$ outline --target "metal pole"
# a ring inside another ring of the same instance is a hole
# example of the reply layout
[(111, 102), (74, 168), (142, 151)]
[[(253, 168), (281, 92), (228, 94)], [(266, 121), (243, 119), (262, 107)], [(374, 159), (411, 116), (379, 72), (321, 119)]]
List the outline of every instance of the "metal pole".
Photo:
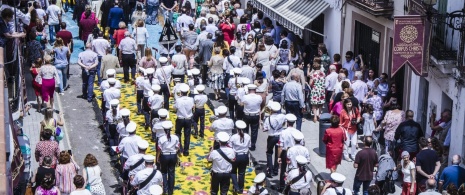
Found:
[[(3, 98), (0, 98), (0, 125), (3, 125), (0, 129), (0, 152), (4, 152), (0, 156), (0, 163), (4, 166), (0, 166), (0, 194), (7, 194), (8, 190), (7, 173), (7, 169), (5, 165), (7, 164), (6, 151), (6, 146), (7, 142), (9, 142), (6, 138), (6, 134), (5, 132), (7, 128), (5, 124), (5, 107), (6, 101), (5, 103), (5, 98), (1, 97)], [(0, 49), (0, 95), (8, 95), (6, 94), (5, 93), (4, 72), (4, 49), (2, 46)]]
[(306, 30), (316, 34), (324, 37), (325, 39), (327, 36), (321, 33), (315, 31), (311, 29), (305, 28), (303, 29)]
[[(462, 18), (460, 32), (460, 40), (459, 51), (457, 60), (458, 62), (457, 66), (459, 67), (461, 72), (465, 71), (464, 66), (463, 68), (464, 58), (465, 38), (465, 19)], [(465, 9), (465, 2), (464, 0), (464, 4), (463, 8)]]

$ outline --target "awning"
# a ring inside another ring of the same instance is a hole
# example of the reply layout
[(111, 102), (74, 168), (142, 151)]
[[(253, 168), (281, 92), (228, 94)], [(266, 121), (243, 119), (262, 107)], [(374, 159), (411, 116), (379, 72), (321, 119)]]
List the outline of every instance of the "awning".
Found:
[(330, 5), (323, 0), (253, 0), (253, 5), (258, 9), (262, 11), (270, 17), (274, 19), (286, 28), (294, 32), (297, 36), (302, 36), (305, 28), (311, 22), (322, 13)]

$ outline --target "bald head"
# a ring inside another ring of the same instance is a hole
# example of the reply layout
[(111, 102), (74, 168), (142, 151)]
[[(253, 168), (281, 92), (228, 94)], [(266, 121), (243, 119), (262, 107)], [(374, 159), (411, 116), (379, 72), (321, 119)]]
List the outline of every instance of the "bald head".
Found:
[(433, 179), (428, 179), (427, 182), (427, 189), (436, 189), (436, 181), (433, 177)]
[(125, 31), (124, 35), (125, 37), (129, 37), (130, 36), (130, 32), (129, 31)]
[(455, 165), (460, 165), (461, 161), (461, 156), (459, 155), (454, 155), (452, 158), (452, 164)]
[(300, 74), (298, 73), (293, 73), (291, 77), (293, 79), (291, 80), (298, 81), (300, 80)]
[(200, 14), (201, 17), (206, 17), (206, 13), (203, 9)]
[(92, 44), (90, 43), (86, 43), (85, 47), (86, 45), (86, 49), (88, 49), (92, 48)]

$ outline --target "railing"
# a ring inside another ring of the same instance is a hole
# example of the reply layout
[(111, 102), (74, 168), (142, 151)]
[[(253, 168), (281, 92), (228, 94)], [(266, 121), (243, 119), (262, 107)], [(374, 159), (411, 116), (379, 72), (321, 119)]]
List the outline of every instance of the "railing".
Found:
[(375, 16), (385, 16), (387, 17), (392, 15), (394, 10), (394, 1), (390, 0), (350, 0), (349, 2), (359, 8), (362, 9)]
[(432, 56), (438, 60), (457, 60), (457, 42), (460, 38), (460, 33), (459, 33), (446, 25), (440, 22), (432, 25), (432, 30), (431, 49), (430, 51)]
[(20, 66), (22, 65), (19, 47), (18, 46), (22, 44), (19, 39), (6, 39), (8, 40), (5, 46), (4, 53), (4, 58), (6, 62), (4, 64), (4, 71), (6, 84), (8, 89), (8, 99), (12, 110), (10, 111), (14, 112), (18, 111), (20, 102), (22, 85), (21, 76), (21, 70)]

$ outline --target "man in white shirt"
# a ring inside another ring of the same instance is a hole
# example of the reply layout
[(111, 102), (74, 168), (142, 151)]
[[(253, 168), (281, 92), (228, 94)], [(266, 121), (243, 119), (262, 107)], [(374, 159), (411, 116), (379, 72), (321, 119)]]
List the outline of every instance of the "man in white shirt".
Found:
[(212, 18), (214, 23), (215, 25), (219, 20), (219, 18), (217, 14), (216, 13), (216, 9), (215, 7), (211, 7), (210, 10), (210, 14), (209, 12), (206, 16), (206, 18), (210, 19), (208, 18)]
[(243, 96), (242, 103), (244, 107), (244, 118), (243, 118), (247, 125), (246, 131), (248, 134), (249, 130), (249, 126), (251, 130), (251, 142), (252, 142), (250, 150), (253, 151), (256, 149), (256, 144), (258, 136), (260, 106), (263, 100), (262, 99), (260, 95), (256, 94), (256, 92), (257, 86), (253, 84), (249, 84), (247, 87), (249, 91), (248, 94)]
[(175, 101), (174, 107), (177, 116), (175, 132), (177, 136), (181, 139), (181, 130), (183, 130), (184, 136), (184, 144), (181, 144), (181, 152), (182, 150), (184, 156), (188, 156), (189, 154), (190, 137), (191, 131), (192, 119), (193, 113), (192, 111), (195, 105), (194, 100), (192, 97), (188, 97), (187, 94), (189, 90), (189, 86), (188, 85), (184, 83), (180, 85), (180, 89), (182, 96)]
[(356, 71), (354, 77), (354, 81), (351, 86), (351, 87), (354, 91), (354, 97), (355, 97), (360, 101), (358, 102), (362, 102), (365, 96), (368, 91), (368, 87), (366, 83), (361, 80), (363, 76), (362, 72), (360, 71)]
[(208, 19), (208, 23), (206, 27), (206, 30), (207, 32), (212, 34), (213, 36), (213, 40), (215, 37), (215, 33), (218, 29), (219, 28), (215, 25), (214, 18), (210, 17)]
[(334, 87), (338, 81), (338, 75), (336, 72), (336, 66), (334, 65), (330, 65), (329, 67), (330, 73), (325, 78), (326, 100), (325, 100), (328, 105), (329, 105), (330, 101), (334, 91)]
[(331, 175), (331, 179), (328, 183), (327, 181), (322, 191), (321, 192), (322, 195), (331, 195), (344, 194), (348, 195), (352, 194), (352, 191), (350, 189), (342, 187), (343, 183), (346, 179), (347, 178), (343, 175), (339, 173), (332, 173)]
[(46, 17), (48, 20), (47, 22), (49, 26), (50, 42), (51, 45), (53, 43), (55, 39), (54, 37), (59, 30), (60, 30), (60, 26), (59, 25), (61, 22), (62, 12), (60, 7), (56, 6), (56, 0), (51, 0), (51, 5), (47, 7), (46, 14), (47, 14)]
[(92, 43), (92, 49), (96, 54), (97, 52), (98, 57), (97, 74), (99, 86), (100, 85), (102, 81), (101, 72), (100, 74), (101, 68), (101, 66), (102, 56), (106, 55), (106, 51), (110, 48), (110, 44), (109, 41), (103, 38), (103, 31), (100, 31), (98, 34), (98, 38), (93, 40)]
[(206, 23), (208, 19), (206, 17), (206, 12), (202, 10), (200, 14), (200, 18), (199, 16), (195, 21), (195, 27), (196, 29), (200, 29), (201, 25), (201, 21), (204, 20), (205, 20)]
[(189, 30), (188, 26), (191, 24), (194, 24), (194, 21), (192, 17), (187, 15), (186, 14), (186, 10), (187, 9), (183, 8), (181, 10), (181, 16), (178, 17), (177, 22), (177, 31), (181, 33), (182, 33)]
[(42, 20), (43, 21), (44, 21), (46, 14), (45, 10), (43, 10), (39, 2), (35, 1), (33, 4), (33, 6), (37, 13), (38, 18)]

